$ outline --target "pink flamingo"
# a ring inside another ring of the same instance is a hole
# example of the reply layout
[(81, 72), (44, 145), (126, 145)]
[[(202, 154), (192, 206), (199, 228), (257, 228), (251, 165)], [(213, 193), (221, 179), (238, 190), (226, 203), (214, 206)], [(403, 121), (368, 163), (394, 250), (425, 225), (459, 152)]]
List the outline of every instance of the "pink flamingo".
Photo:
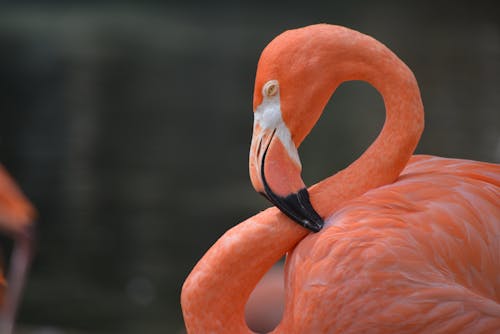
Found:
[[(224, 234), (201, 259), (185, 281), (181, 296), (182, 309), (188, 333), (250, 333), (244, 319), (244, 308), (250, 294), (264, 273), (284, 254), (288, 254), (285, 269), (285, 308), (283, 316), (274, 333), (500, 333), (500, 165), (421, 155), (412, 156), (424, 127), (423, 107), (417, 83), (411, 70), (386, 47), (371, 37), (343, 27), (321, 24), (285, 32), (274, 39), (264, 50), (259, 61), (254, 92), (254, 129), (250, 155), (250, 173), (253, 186), (276, 206), (249, 218)], [(366, 80), (382, 94), (386, 109), (386, 120), (380, 135), (358, 159), (345, 169), (307, 189), (300, 176), (301, 168), (297, 148), (314, 125), (331, 95), (341, 83), (350, 80)]]
[(35, 210), (31, 204), (23, 194), (4, 168), (0, 165), (0, 230), (4, 234), (14, 239), (14, 248), (11, 256), (9, 269), (7, 273), (8, 277), (7, 282), (0, 271), (1, 290), (0, 295), (0, 333), (5, 334), (11, 333), (13, 329), (16, 312), (24, 285), (25, 278), (31, 261), (32, 249), (32, 237), (33, 221), (36, 214)]

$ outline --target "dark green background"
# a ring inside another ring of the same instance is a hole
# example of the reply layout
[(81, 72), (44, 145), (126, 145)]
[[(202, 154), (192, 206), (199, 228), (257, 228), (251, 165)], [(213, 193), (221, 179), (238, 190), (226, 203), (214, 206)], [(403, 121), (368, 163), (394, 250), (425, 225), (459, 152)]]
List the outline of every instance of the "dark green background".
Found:
[[(319, 22), (342, 24), (372, 35), (397, 53), (414, 71), (421, 87), (426, 113), (426, 129), (417, 152), (498, 162), (500, 158), (500, 24), (494, 2), (476, 1), (467, 6), (459, 2), (401, 1), (256, 2), (244, 4), (229, 2), (79, 2), (30, 2), (0, 3), (0, 158), (39, 209), (38, 248), (19, 318), (21, 332), (27, 333), (116, 333), (181, 333), (183, 326), (179, 303), (180, 286), (191, 268), (213, 242), (227, 229), (269, 205), (250, 186), (247, 163), (252, 124), (253, 81), (259, 53), (275, 35), (285, 30)], [(377, 92), (367, 84), (355, 82), (339, 87), (318, 125), (300, 150), (306, 183), (311, 184), (346, 166), (374, 139), (383, 121), (383, 103)]]

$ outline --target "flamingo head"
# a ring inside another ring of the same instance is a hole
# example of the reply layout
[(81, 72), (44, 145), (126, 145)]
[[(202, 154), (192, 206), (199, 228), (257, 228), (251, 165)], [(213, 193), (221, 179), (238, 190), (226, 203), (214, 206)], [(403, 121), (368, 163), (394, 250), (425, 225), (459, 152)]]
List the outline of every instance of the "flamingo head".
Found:
[(323, 39), (329, 44), (332, 38), (331, 30), (333, 26), (325, 25), (317, 25), (285, 32), (273, 40), (263, 51), (258, 66), (254, 94), (254, 123), (249, 165), (251, 181), (255, 189), (266, 197), (284, 213), (302, 226), (316, 232), (322, 228), (323, 220), (313, 207), (309, 199), (309, 195), (301, 176), (301, 164), (297, 149), (300, 144), (313, 127), (334, 90), (336, 81), (331, 72), (326, 67), (323, 44)]

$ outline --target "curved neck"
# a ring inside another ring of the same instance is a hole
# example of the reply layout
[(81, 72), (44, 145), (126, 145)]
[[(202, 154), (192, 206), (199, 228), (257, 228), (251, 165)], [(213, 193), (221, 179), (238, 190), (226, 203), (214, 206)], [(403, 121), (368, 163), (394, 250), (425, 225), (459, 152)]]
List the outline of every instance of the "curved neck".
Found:
[(246, 302), (254, 288), (262, 277), (280, 258), (294, 247), (309, 231), (296, 224), (275, 208), (270, 208), (248, 219), (226, 232), (207, 252), (194, 268), (183, 285), (181, 297), (181, 303), (185, 322), (188, 333), (251, 333), (246, 324), (244, 314)]
[(366, 81), (376, 88), (382, 96), (386, 110), (386, 119), (382, 130), (378, 137), (362, 155), (345, 169), (309, 188), (311, 202), (320, 215), (326, 219), (337, 210), (342, 203), (349, 199), (359, 196), (369, 190), (394, 182), (398, 177), (413, 153), (417, 145), (424, 127), (424, 118), (423, 107), (417, 82), (412, 72), (401, 60), (382, 44), (373, 40), (377, 47), (370, 49), (364, 49), (363, 58), (361, 63), (356, 62), (354, 66), (345, 65), (346, 71), (339, 76), (339, 80), (330, 85), (330, 96), (340, 83), (352, 80)]

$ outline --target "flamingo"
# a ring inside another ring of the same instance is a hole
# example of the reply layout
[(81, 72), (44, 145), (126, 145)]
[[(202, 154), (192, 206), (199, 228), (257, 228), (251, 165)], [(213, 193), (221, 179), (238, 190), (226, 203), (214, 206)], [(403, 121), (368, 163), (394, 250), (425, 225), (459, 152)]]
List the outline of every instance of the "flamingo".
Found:
[(245, 319), (249, 328), (258, 332), (266, 332), (273, 329), (279, 322), (282, 316), (283, 310), (284, 289), (283, 274), (283, 265), (279, 263), (274, 266), (262, 277), (257, 285), (253, 290), (247, 301), (245, 309)]
[[(500, 333), (500, 165), (489, 163), (413, 154), (424, 127), (423, 107), (417, 82), (411, 70), (384, 45), (371, 37), (341, 26), (320, 24), (287, 31), (278, 36), (263, 50), (258, 64), (254, 94), (254, 123), (250, 154), (250, 175), (253, 186), (275, 205), (230, 229), (211, 247), (193, 269), (184, 283), (181, 294), (183, 316), (188, 333), (251, 333), (244, 319), (244, 308), (250, 294), (264, 273), (286, 253), (284, 314), (274, 333)], [(382, 94), (386, 111), (386, 120), (378, 137), (359, 158), (346, 168), (307, 189), (300, 176), (301, 168), (297, 148), (315, 124), (331, 95), (341, 83), (350, 80), (365, 80)]]
[(21, 296), (27, 271), (31, 261), (32, 249), (32, 237), (33, 223), (35, 215), (35, 210), (31, 204), (12, 179), (4, 168), (0, 164), (0, 230), (6, 235), (14, 239), (14, 248), (11, 257), (7, 281), (0, 271), (0, 333), (7, 334), (12, 332), (17, 309)]

